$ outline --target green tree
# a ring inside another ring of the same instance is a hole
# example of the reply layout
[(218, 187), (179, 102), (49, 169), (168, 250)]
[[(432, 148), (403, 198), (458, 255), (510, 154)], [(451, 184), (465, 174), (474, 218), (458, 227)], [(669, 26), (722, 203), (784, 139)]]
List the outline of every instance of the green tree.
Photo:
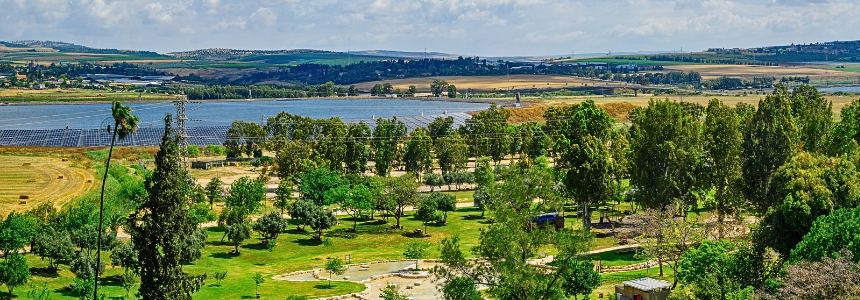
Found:
[(474, 172), (475, 182), (480, 186), (488, 186), (495, 183), (495, 172), (490, 164), (491, 158), (484, 156), (477, 159), (476, 163), (477, 165)]
[(425, 175), (423, 179), (423, 183), (431, 188), (431, 192), (433, 192), (434, 188), (438, 187), (441, 188), (445, 183), (443, 177), (437, 174), (431, 173)]
[(245, 213), (252, 213), (262, 207), (265, 199), (267, 190), (265, 185), (265, 181), (259, 178), (255, 179), (246, 176), (238, 179), (231, 184), (227, 198), (225, 200), (226, 207), (237, 208), (242, 208)]
[(410, 133), (410, 139), (407, 144), (403, 159), (405, 164), (405, 168), (407, 172), (415, 173), (420, 181), (420, 179), (422, 174), (432, 172), (433, 168), (433, 157), (432, 153), (433, 143), (425, 128), (418, 127)]
[(124, 290), (126, 291), (126, 295), (124, 296), (128, 297), (130, 293), (131, 289), (133, 289), (139, 282), (139, 278), (137, 274), (133, 273), (128, 273), (128, 272), (124, 274), (123, 274), (120, 285), (121, 285)]
[[(833, 118), (832, 105), (831, 101), (827, 100), (823, 96), (815, 87), (807, 85), (803, 85), (794, 88), (791, 94), (791, 104), (793, 119), (794, 117), (799, 140), (802, 143), (804, 151), (816, 153), (826, 153), (828, 149), (827, 145), (834, 126)], [(777, 89), (785, 88), (778, 85)]]
[(792, 248), (801, 241), (801, 237), (807, 233), (815, 220), (821, 216), (830, 214), (833, 210), (856, 207), (860, 202), (860, 175), (853, 164), (846, 157), (838, 158), (830, 158), (804, 152), (800, 152), (784, 165), (777, 170), (772, 179), (779, 200), (760, 222), (759, 234), (766, 238), (763, 242), (783, 255), (788, 255)]
[(39, 227), (38, 221), (30, 215), (19, 213), (13, 211), (3, 219), (0, 215), (0, 244), (0, 250), (5, 256), (23, 249), (25, 245), (29, 243), (36, 234)]
[(612, 161), (604, 142), (588, 134), (583, 138), (581, 143), (571, 145), (569, 150), (562, 156), (566, 163), (564, 165), (570, 167), (565, 177), (565, 185), (574, 198), (581, 202), (583, 211), (582, 216), (583, 229), (591, 230), (591, 220), (589, 208), (592, 204), (604, 202), (612, 199), (615, 188), (612, 171)]
[(702, 149), (700, 139), (700, 123), (698, 119), (684, 110), (678, 102), (651, 100), (648, 107), (635, 109), (631, 115), (632, 123), (630, 136), (631, 154), (631, 184), (639, 189), (635, 198), (645, 207), (661, 209), (670, 204), (676, 204), (679, 212), (685, 212), (687, 207), (697, 205), (694, 193), (699, 189)]
[(408, 92), (406, 93), (410, 96), (414, 96), (418, 91), (417, 92), (417, 87), (415, 85), (411, 85), (408, 88)]
[(380, 297), (384, 300), (407, 300), (409, 299), (408, 295), (404, 294), (398, 290), (396, 286), (392, 285), (388, 285), (381, 289)]
[(234, 244), (234, 250), (236, 255), (240, 254), (238, 248), (244, 240), (249, 239), (251, 235), (251, 226), (244, 222), (240, 222), (226, 227), (226, 232), (225, 230), (228, 240)]
[(450, 136), (453, 130), (453, 126), (454, 118), (450, 116), (444, 118), (440, 117), (436, 117), (432, 122), (428, 124), (428, 130), (431, 138), (434, 142), (440, 137)]
[(92, 257), (85, 253), (80, 253), (70, 264), (70, 270), (75, 274), (77, 278), (85, 280), (92, 280), (96, 279), (96, 272), (100, 273), (104, 271), (105, 267), (103, 263), (95, 261)]
[(281, 210), (281, 214), (283, 214), (290, 204), (293, 199), (293, 185), (291, 181), (284, 179), (280, 180), (277, 188), (275, 191), (276, 196), (273, 205), (277, 208)]
[(357, 225), (357, 221), (362, 214), (369, 211), (373, 208), (373, 201), (371, 192), (369, 188), (362, 184), (354, 186), (344, 185), (331, 190), (326, 196), (331, 200), (325, 201), (331, 203), (337, 203), (352, 217), (354, 222), (352, 229), (355, 232)]
[(217, 202), (222, 201), (222, 195), (223, 191), (222, 186), (224, 184), (219, 177), (215, 177), (210, 180), (205, 189), (208, 200), (209, 198), (210, 210), (216, 201)]
[(427, 249), (430, 247), (430, 243), (422, 240), (414, 239), (407, 242), (405, 250), (403, 254), (406, 259), (412, 259), (416, 260), (415, 268), (419, 270), (419, 260), (425, 257), (427, 253)]
[(373, 129), (373, 137), (371, 145), (373, 149), (376, 174), (381, 177), (387, 177), (394, 166), (401, 159), (401, 155), (399, 147), (400, 143), (405, 137), (407, 133), (407, 128), (403, 122), (398, 120), (395, 116), (390, 119), (378, 118), (376, 121), (377, 126)]
[(273, 240), (277, 239), (282, 230), (284, 229), (287, 224), (282, 215), (277, 212), (270, 212), (257, 219), (256, 223), (254, 224), (253, 229), (261, 234), (266, 241), (270, 243), (272, 239)]
[(265, 280), (261, 273), (259, 271), (252, 276), (252, 278), (255, 283), (255, 295), (256, 293), (259, 297), (259, 287), (263, 282), (264, 284)]
[(704, 155), (707, 185), (715, 189), (713, 200), (706, 204), (716, 210), (719, 229), (718, 234), (719, 239), (724, 236), (724, 224), (725, 216), (733, 214), (739, 210), (743, 200), (740, 189), (741, 181), (741, 145), (743, 141), (741, 120), (733, 108), (727, 106), (718, 100), (714, 99), (709, 102), (703, 132)]
[(418, 185), (412, 177), (408, 175), (398, 177), (386, 178), (383, 196), (387, 203), (386, 208), (395, 219), (397, 228), (402, 228), (400, 225), (400, 218), (405, 215), (404, 211), (407, 206), (411, 206), (417, 203), (418, 199)]
[(745, 272), (749, 270), (738, 270), (740, 259), (737, 245), (724, 241), (704, 241), (698, 246), (683, 255), (679, 264), (679, 270), (676, 275), (680, 281), (690, 286), (693, 293), (698, 299), (707, 300), (721, 300), (738, 299), (732, 297), (737, 295), (744, 289), (741, 282), (736, 281), (738, 272)]
[(481, 231), (478, 245), (472, 249), (475, 256), (485, 258), (490, 264), (476, 266), (468, 260), (460, 248), (458, 236), (443, 239), (441, 247), (441, 258), (446, 267), (441, 270), (438, 275), (444, 284), (458, 277), (467, 277), (476, 284), (494, 286), (488, 292), (490, 296), (499, 299), (564, 299), (561, 275), (565, 271), (546, 272), (529, 264), (529, 259), (550, 247), (559, 253), (555, 258), (563, 268), (568, 260), (575, 259), (580, 251), (586, 249), (587, 239), (585, 233), (566, 230), (555, 231), (551, 226), (544, 228), (529, 228), (525, 225), (543, 211), (557, 211), (561, 206), (563, 201), (552, 189), (554, 178), (548, 167), (538, 166), (526, 169), (515, 165), (506, 169), (501, 175), (502, 179), (492, 193), (498, 203), (492, 210), (497, 221), (484, 227)]
[[(563, 281), (561, 285), (564, 295), (568, 298), (572, 296), (576, 299), (581, 295), (588, 295), (601, 284), (601, 278), (599, 273), (595, 270), (593, 262), (586, 260), (571, 259), (564, 262), (566, 266), (558, 269), (562, 271), (561, 277)], [(559, 264), (549, 263), (558, 268)]]
[(473, 196), (474, 206), (482, 211), (481, 217), (483, 218), (484, 214), (487, 209), (492, 207), (493, 203), (493, 200), (489, 192), (486, 190), (491, 187), (485, 186), (480, 186), (474, 191)]
[(436, 208), (439, 212), (443, 214), (443, 223), (447, 223), (447, 213), (455, 211), (456, 209), (457, 200), (453, 195), (439, 192), (432, 192), (425, 197), (432, 199), (436, 203)]
[(135, 270), (141, 277), (139, 292), (143, 300), (157, 299), (190, 300), (193, 293), (197, 291), (203, 282), (204, 276), (186, 274), (182, 269), (181, 259), (182, 249), (186, 246), (185, 237), (193, 233), (195, 226), (188, 213), (190, 185), (187, 183), (188, 173), (180, 166), (178, 140), (171, 126), (171, 116), (165, 118), (165, 131), (160, 148), (155, 158), (156, 168), (152, 175), (147, 177), (145, 184), (147, 195), (131, 215), (127, 227), (140, 263)]
[(424, 234), (427, 235), (427, 225), (430, 223), (442, 220), (442, 213), (438, 211), (436, 199), (432, 197), (424, 197), (418, 204), (417, 209), (415, 213), (415, 218), (419, 220), (423, 223), (424, 227)]
[(464, 138), (456, 134), (451, 136), (445, 136), (437, 138), (435, 144), (436, 155), (442, 174), (444, 175), (449, 173), (458, 171), (465, 168), (468, 161), (468, 146)]
[(131, 270), (137, 266), (139, 262), (137, 254), (134, 250), (132, 243), (126, 242), (118, 242), (111, 251), (110, 257), (112, 265), (119, 266), (123, 268), (126, 274), (132, 273)]
[(288, 210), (291, 218), (299, 221), (296, 224), (298, 230), (303, 231), (305, 226), (309, 224), (308, 221), (311, 215), (317, 207), (311, 200), (301, 199), (291, 202)]
[(315, 151), (311, 143), (299, 140), (292, 141), (284, 142), (280, 150), (276, 159), (278, 176), (282, 179), (292, 180), (294, 177), (316, 168), (318, 164), (314, 161)]
[(331, 278), (335, 275), (342, 275), (346, 271), (343, 262), (340, 258), (329, 258), (326, 263), (324, 268), (329, 274), (328, 283), (329, 281), (329, 289), (331, 286)]
[(438, 97), (442, 95), (443, 91), (447, 90), (448, 84), (447, 82), (443, 80), (435, 79), (430, 85), (430, 90), (433, 95)]
[(347, 127), (346, 150), (344, 161), (347, 173), (352, 174), (364, 174), (368, 169), (367, 164), (369, 156), (369, 150), (368, 141), (371, 136), (371, 129), (364, 121), (357, 123), (350, 123)]
[(477, 287), (471, 279), (464, 277), (456, 277), (447, 282), (442, 288), (443, 298), (445, 300), (479, 300), (483, 299), (480, 292), (477, 291)]
[(473, 156), (489, 156), (497, 163), (501, 161), (507, 153), (509, 146), (509, 142), (507, 132), (507, 122), (510, 117), (510, 111), (493, 103), (489, 109), (480, 112), (467, 120), (465, 125), (469, 145), (472, 149)]
[[(121, 140), (136, 131), (140, 122), (139, 118), (131, 114), (132, 108), (129, 106), (124, 106), (118, 101), (112, 102), (112, 115), (114, 122), (114, 128), (110, 147), (105, 165), (105, 172), (103, 178), (100, 196), (99, 209), (99, 220), (96, 259), (97, 261), (101, 261), (100, 258), (102, 243), (104, 201), (105, 188), (107, 180), (108, 171), (110, 168), (110, 160), (112, 155), (112, 151), (117, 137)], [(98, 281), (96, 280), (94, 287), (94, 299), (97, 299), (98, 289)], [(98, 270), (95, 277), (98, 278)]]
[(221, 286), (221, 282), (226, 278), (227, 274), (226, 270), (221, 272), (215, 272), (213, 277), (215, 278), (217, 287), (218, 286)]
[(329, 210), (324, 209), (320, 207), (315, 207), (317, 208), (313, 209), (307, 220), (308, 226), (316, 232), (319, 238), (322, 238), (322, 231), (329, 229), (333, 227), (337, 224), (337, 219), (333, 212)]
[[(796, 263), (802, 261), (819, 261), (825, 257), (838, 257), (841, 250), (846, 249), (854, 253), (860, 253), (860, 243), (857, 242), (859, 238), (856, 232), (860, 232), (860, 206), (852, 209), (848, 208), (839, 209), (826, 216), (819, 217), (812, 225), (808, 233), (805, 234), (802, 239), (791, 252), (790, 259), (790, 263)], [(855, 257), (856, 263), (860, 257)]]
[(851, 102), (851, 104), (842, 108), (840, 115), (841, 119), (834, 127), (830, 142), (830, 147), (829, 155), (834, 156), (849, 153), (856, 150), (860, 141), (860, 99)]
[(451, 84), (452, 85), (448, 85), (447, 90), (449, 99), (450, 98), (456, 98), (457, 96), (457, 89), (455, 85)]
[(346, 158), (348, 149), (347, 144), (348, 128), (344, 122), (338, 117), (334, 117), (327, 119), (321, 119), (317, 121), (318, 133), (317, 138), (319, 145), (318, 149), (319, 157), (323, 158), (328, 162), (325, 165), (328, 169), (342, 174), (344, 171), (344, 162)]
[(315, 204), (319, 206), (333, 204), (328, 202), (327, 203), (326, 194), (338, 187), (348, 184), (347, 180), (343, 178), (337, 173), (324, 168), (317, 168), (301, 174), (298, 188), (302, 199), (311, 200)]
[(43, 258), (48, 258), (49, 262), (48, 268), (53, 271), (56, 272), (59, 266), (58, 261), (70, 259), (74, 257), (74, 246), (68, 234), (69, 233), (58, 231), (51, 226), (45, 226), (35, 238), (32, 245), (32, 252), (35, 253)]
[(768, 94), (764, 99), (759, 102), (758, 109), (744, 130), (742, 177), (744, 182), (743, 191), (746, 198), (751, 200), (758, 213), (763, 215), (769, 209), (778, 203), (777, 187), (772, 184), (773, 177), (779, 167), (786, 163), (794, 155), (798, 136), (798, 132), (792, 116), (791, 99), (785, 86), (779, 86), (772, 94)]
[(25, 284), (30, 280), (31, 276), (26, 260), (23, 256), (17, 253), (12, 253), (4, 256), (4, 260), (0, 262), (0, 284), (5, 284), (8, 290), (8, 295), (10, 299), (15, 296), (14, 293), (14, 289)]

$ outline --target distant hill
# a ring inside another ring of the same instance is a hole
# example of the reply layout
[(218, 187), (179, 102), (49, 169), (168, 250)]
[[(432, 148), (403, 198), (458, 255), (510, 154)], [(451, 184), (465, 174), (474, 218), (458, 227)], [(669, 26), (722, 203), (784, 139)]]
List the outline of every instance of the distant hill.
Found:
[(60, 52), (73, 53), (107, 54), (127, 55), (138, 57), (163, 57), (163, 55), (150, 51), (127, 50), (111, 49), (98, 49), (71, 43), (52, 41), (24, 40), (26, 41), (0, 42), (10, 48), (48, 48), (56, 50)]
[(238, 60), (242, 58), (254, 56), (265, 55), (303, 54), (313, 54), (336, 53), (336, 52), (320, 50), (308, 49), (278, 50), (243, 50), (219, 48), (206, 49), (168, 53), (167, 55), (177, 58), (185, 59), (208, 60)]

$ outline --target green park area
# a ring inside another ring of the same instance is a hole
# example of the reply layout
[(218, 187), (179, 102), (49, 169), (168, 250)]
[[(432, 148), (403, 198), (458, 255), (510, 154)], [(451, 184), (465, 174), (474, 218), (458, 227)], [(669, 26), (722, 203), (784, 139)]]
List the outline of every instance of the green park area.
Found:
[[(371, 299), (583, 299), (616, 299), (616, 285), (638, 286), (632, 280), (645, 280), (667, 299), (753, 299), (757, 298), (822, 299), (822, 294), (850, 297), (857, 285), (856, 233), (860, 228), (860, 173), (857, 169), (860, 99), (842, 108), (840, 121), (833, 120), (832, 104), (812, 87), (800, 86), (791, 91), (780, 86), (754, 106), (742, 103), (731, 107), (715, 99), (706, 105), (657, 99), (633, 110), (628, 124), (621, 126), (592, 101), (546, 109), (542, 122), (509, 123), (511, 111), (493, 104), (454, 129), (453, 118), (437, 118), (426, 127), (410, 130), (398, 119), (378, 118), (373, 125), (312, 118), (282, 112), (259, 124), (237, 120), (227, 131), (224, 146), (194, 147), (188, 152), (230, 165), (190, 171), (198, 180), (192, 185), (169, 116), (159, 152), (122, 147), (107, 149), (69, 149), (59, 156), (106, 179), (103, 205), (101, 189), (92, 188), (86, 195), (62, 205), (44, 204), (9, 213), (0, 220), (0, 283), (9, 290), (0, 296), (22, 299), (91, 299), (94, 292), (109, 299), (153, 298), (192, 299), (309, 299), (358, 293)], [(133, 111), (119, 103), (113, 106), (116, 135), (123, 137), (137, 126)], [(15, 155), (38, 155), (23, 150)]]

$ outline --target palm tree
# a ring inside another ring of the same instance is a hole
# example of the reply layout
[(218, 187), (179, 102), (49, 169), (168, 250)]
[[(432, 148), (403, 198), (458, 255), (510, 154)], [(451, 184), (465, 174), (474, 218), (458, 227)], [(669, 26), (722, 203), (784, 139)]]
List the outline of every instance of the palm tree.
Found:
[[(132, 108), (129, 106), (124, 106), (118, 101), (112, 102), (112, 116), (114, 120), (113, 134), (107, 159), (102, 183), (100, 199), (98, 236), (97, 247), (97, 264), (101, 262), (100, 257), (102, 245), (103, 223), (104, 197), (105, 187), (113, 149), (118, 135), (121, 140), (133, 133), (138, 129), (139, 118), (131, 114)], [(99, 268), (95, 268), (94, 295), (94, 300), (98, 300), (98, 284)], [(112, 129), (108, 126), (108, 132)]]

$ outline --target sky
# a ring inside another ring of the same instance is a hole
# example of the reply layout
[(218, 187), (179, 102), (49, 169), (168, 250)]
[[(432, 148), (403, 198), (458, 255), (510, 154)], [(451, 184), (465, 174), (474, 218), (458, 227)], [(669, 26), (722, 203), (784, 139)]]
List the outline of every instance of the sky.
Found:
[(714, 47), (750, 47), (860, 39), (860, 0), (684, 0), (674, 1), (652, 0), (387, 0), (179, 0), (168, 1), (148, 0), (0, 0), (0, 40), (48, 40), (68, 42), (99, 48), (147, 50), (163, 53), (211, 48), (270, 50), (285, 49), (425, 51), (484, 56), (532, 56), (644, 51), (699, 51)]

